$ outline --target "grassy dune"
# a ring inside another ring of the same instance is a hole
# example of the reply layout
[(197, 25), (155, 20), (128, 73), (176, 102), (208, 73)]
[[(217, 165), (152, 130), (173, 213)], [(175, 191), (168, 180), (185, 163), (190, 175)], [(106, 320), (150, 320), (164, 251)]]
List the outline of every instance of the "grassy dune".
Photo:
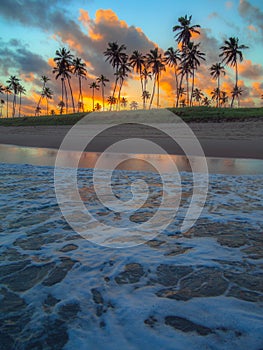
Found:
[[(186, 122), (221, 122), (236, 121), (263, 120), (263, 108), (238, 108), (234, 109), (226, 108), (202, 107), (187, 107), (185, 108), (168, 108), (168, 110), (179, 116)], [(96, 123), (113, 122), (118, 120), (118, 112), (96, 112), (92, 113), (80, 113), (49, 116), (32, 117), (10, 118), (0, 118), (0, 126), (26, 126), (49, 125), (73, 125), (85, 116), (85, 115), (90, 114), (90, 123)], [(131, 115), (131, 120), (125, 120), (125, 122), (134, 122), (132, 121), (142, 122), (143, 116), (141, 119), (139, 110), (135, 112), (127, 111), (127, 116)], [(172, 116), (168, 116), (167, 118), (158, 120), (150, 120), (155, 123), (160, 122), (168, 123), (173, 122)], [(132, 116), (136, 115), (136, 121)]]

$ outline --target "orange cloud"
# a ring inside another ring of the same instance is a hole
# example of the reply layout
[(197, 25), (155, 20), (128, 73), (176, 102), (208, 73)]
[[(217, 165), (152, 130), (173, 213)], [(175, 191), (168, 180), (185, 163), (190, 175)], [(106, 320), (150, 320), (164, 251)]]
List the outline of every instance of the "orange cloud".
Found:
[(253, 25), (249, 25), (248, 28), (249, 30), (254, 32), (258, 32), (257, 28)]
[(263, 74), (263, 69), (262, 65), (258, 64), (253, 64), (251, 60), (245, 60), (247, 61), (243, 61), (239, 66), (239, 74), (244, 77), (250, 79), (257, 79), (262, 78)]

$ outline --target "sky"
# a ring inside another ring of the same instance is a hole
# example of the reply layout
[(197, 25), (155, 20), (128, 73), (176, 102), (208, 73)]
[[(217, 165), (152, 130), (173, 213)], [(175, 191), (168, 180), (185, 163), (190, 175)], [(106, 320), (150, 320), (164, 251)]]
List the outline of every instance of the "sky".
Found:
[[(50, 103), (51, 108), (57, 109), (57, 104), (61, 98), (60, 81), (56, 80), (52, 70), (55, 65), (53, 60), (56, 50), (62, 47), (69, 49), (74, 55), (84, 60), (88, 68), (87, 80), (83, 82), (85, 109), (92, 109), (92, 91), (89, 86), (101, 73), (111, 79), (106, 88), (105, 96), (111, 96), (114, 80), (113, 70), (103, 55), (109, 42), (116, 41), (127, 46), (128, 55), (135, 50), (145, 53), (157, 46), (163, 52), (169, 47), (177, 47), (174, 37), (173, 26), (178, 24), (178, 17), (192, 14), (192, 23), (201, 25), (200, 35), (193, 40), (200, 43), (200, 49), (206, 53), (206, 61), (199, 69), (196, 78), (196, 85), (211, 99), (211, 92), (216, 86), (216, 81), (212, 80), (209, 73), (209, 67), (219, 61), (220, 48), (229, 37), (239, 37), (239, 43), (250, 47), (243, 51), (244, 59), (239, 65), (239, 85), (243, 91), (240, 106), (262, 106), (263, 82), (263, 58), (262, 54), (263, 36), (263, 0), (234, 0), (230, 1), (218, 0), (181, 1), (177, 0), (150, 1), (96, 0), (1, 0), (0, 17), (0, 83), (5, 85), (10, 75), (15, 75), (20, 78), (27, 91), (22, 102), (23, 115), (33, 114), (42, 89), (41, 75), (47, 75), (51, 80), (47, 83), (54, 93), (54, 99)], [(172, 70), (167, 68), (161, 77), (160, 105), (164, 107), (173, 105), (175, 84)], [(122, 94), (130, 102), (134, 100), (141, 104), (141, 92), (139, 78), (134, 72), (125, 83)], [(234, 68), (226, 68), (227, 75), (222, 79), (222, 89), (230, 94), (234, 84)], [(72, 77), (71, 81), (77, 98), (78, 83), (76, 78)], [(101, 103), (101, 92), (96, 90), (95, 101)], [(152, 87), (151, 82), (148, 87), (150, 94)], [(43, 102), (42, 115), (46, 109)]]

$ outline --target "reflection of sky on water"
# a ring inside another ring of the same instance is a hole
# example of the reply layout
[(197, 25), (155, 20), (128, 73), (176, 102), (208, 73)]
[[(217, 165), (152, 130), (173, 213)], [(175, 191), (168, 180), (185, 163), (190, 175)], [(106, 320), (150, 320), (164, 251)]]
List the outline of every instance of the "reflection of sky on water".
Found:
[[(104, 158), (103, 165), (105, 169), (110, 168), (113, 160), (118, 160), (119, 164), (117, 169), (128, 170), (155, 171), (150, 163), (154, 160), (159, 164), (158, 168), (165, 172), (170, 172), (172, 168), (170, 161), (171, 157), (176, 164), (179, 171), (191, 171), (190, 163), (188, 158), (184, 156), (157, 154), (128, 154), (107, 153)], [(38, 165), (50, 166), (54, 166), (57, 153), (57, 150), (52, 149), (25, 147), (21, 147), (9, 145), (0, 145), (0, 162), (5, 163), (14, 163)], [(263, 174), (263, 160), (228, 158), (207, 158), (208, 169), (210, 173), (227, 174)], [(101, 153), (89, 152), (84, 152), (79, 163), (79, 167), (93, 168)], [(66, 166), (71, 166), (72, 160), (79, 156), (78, 152), (65, 151), (64, 158)], [(190, 157), (192, 162), (198, 162), (198, 157)]]

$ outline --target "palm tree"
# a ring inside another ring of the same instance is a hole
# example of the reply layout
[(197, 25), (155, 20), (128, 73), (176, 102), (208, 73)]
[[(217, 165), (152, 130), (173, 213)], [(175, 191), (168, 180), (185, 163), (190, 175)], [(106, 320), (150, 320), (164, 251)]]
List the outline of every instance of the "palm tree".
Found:
[(157, 109), (159, 106), (159, 95), (160, 77), (161, 71), (165, 70), (164, 60), (161, 53), (160, 54), (157, 46), (155, 49), (149, 51), (151, 52), (147, 54), (147, 60), (150, 67), (152, 71), (152, 73), (154, 77), (154, 81), (151, 99), (150, 102), (149, 109), (150, 109), (152, 104), (155, 92), (156, 85), (157, 83)]
[(124, 108), (128, 107), (127, 106), (128, 101), (127, 98), (123, 97), (120, 99), (120, 105)]
[(106, 82), (109, 82), (109, 79), (105, 78), (107, 77), (102, 74), (97, 78), (97, 82), (101, 85), (102, 101), (102, 106), (104, 111), (105, 107), (104, 109), (104, 87), (106, 86)]
[(140, 77), (141, 86), (142, 94), (144, 90), (143, 81), (143, 77), (142, 73), (144, 66), (146, 58), (142, 53), (137, 50), (134, 50), (129, 59), (130, 64), (131, 66), (136, 72)]
[(4, 116), (3, 115), (2, 111), (3, 109), (3, 107), (5, 103), (5, 102), (2, 98), (0, 101), (0, 110), (1, 108), (0, 117)]
[(41, 107), (39, 106), (37, 106), (35, 110), (35, 116), (39, 116), (41, 112)]
[[(192, 97), (194, 89), (195, 81), (195, 72), (200, 65), (200, 59), (201, 59), (205, 61), (204, 55), (205, 57), (205, 53), (201, 52), (199, 49), (200, 43), (196, 44), (192, 43), (194, 42), (189, 42), (187, 47), (186, 48), (183, 52), (182, 56), (182, 60), (190, 69), (190, 73), (192, 76), (192, 86), (190, 102), (190, 107), (192, 104)], [(189, 103), (189, 96), (188, 98), (188, 105)], [(188, 79), (188, 74), (187, 77)]]
[(220, 106), (224, 106), (228, 101), (228, 97), (226, 92), (225, 91), (221, 91), (220, 96)]
[[(219, 101), (220, 99), (220, 94), (221, 96), (220, 91), (218, 88), (216, 88), (211, 92), (211, 96), (212, 100), (213, 100)], [(218, 101), (217, 103), (217, 108), (218, 106)]]
[(11, 91), (13, 91), (13, 108), (12, 115), (13, 119), (15, 117), (16, 105), (16, 96), (18, 93), (18, 88), (20, 80), (20, 79), (15, 76), (10, 76), (8, 81), (7, 79), (7, 84), (8, 84)]
[(50, 80), (47, 76), (43, 75), (41, 77), (41, 81), (43, 82), (42, 89), (39, 100), (37, 106), (39, 107), (43, 96), (42, 95), (43, 92), (46, 86), (46, 83)]
[[(231, 37), (227, 40), (225, 40), (224, 45), (220, 47), (220, 50), (222, 50), (222, 53), (218, 56), (223, 57), (222, 62), (224, 62), (229, 65), (234, 67), (235, 69), (235, 73), (236, 77), (235, 82), (235, 88), (234, 86), (235, 91), (238, 91), (238, 59), (241, 63), (243, 60), (243, 56), (242, 51), (243, 49), (247, 49), (248, 47), (244, 45), (239, 45), (239, 39), (237, 38)], [(237, 96), (234, 92), (232, 95), (231, 107), (233, 107), (234, 99), (239, 96)]]
[(146, 101), (150, 99), (151, 95), (149, 92), (150, 91), (144, 90), (142, 96), (143, 102), (143, 106), (144, 110), (146, 106)]
[(202, 103), (204, 106), (208, 106), (212, 103), (211, 102), (208, 98), (209, 97), (204, 97), (203, 101), (202, 99)]
[(238, 102), (238, 108), (240, 105), (240, 99), (239, 99), (242, 94), (243, 90), (240, 87), (236, 86), (235, 86), (231, 92), (232, 97), (231, 108), (233, 105), (232, 103), (236, 97), (237, 100)]
[(22, 94), (25, 94), (26, 92), (25, 86), (24, 88), (20, 83), (18, 87), (19, 99), (19, 118), (21, 114), (21, 106)]
[(117, 101), (115, 97), (114, 96), (110, 96), (107, 98), (107, 102), (110, 106), (110, 111), (113, 104), (114, 105), (115, 105)]
[(97, 111), (100, 111), (102, 108), (101, 104), (97, 102), (95, 106), (95, 110)]
[(210, 70), (210, 75), (211, 75), (213, 79), (217, 79), (217, 88), (219, 92), (218, 98), (217, 101), (217, 107), (221, 106), (220, 105), (220, 76), (226, 74), (225, 71), (224, 66), (219, 62), (214, 64), (209, 68)]
[(78, 78), (79, 88), (78, 107), (78, 113), (80, 109), (81, 106), (83, 113), (84, 111), (84, 107), (82, 89), (82, 79), (86, 79), (86, 72), (87, 74), (86, 63), (81, 61), (83, 60), (82, 59), (77, 57), (73, 59), (72, 64), (72, 71)]
[(192, 95), (193, 98), (199, 105), (200, 106), (201, 101), (204, 96), (203, 92), (200, 89), (196, 88), (195, 88)]
[(118, 75), (119, 86), (119, 90), (117, 102), (119, 103), (119, 109), (120, 107), (120, 100), (121, 92), (123, 85), (123, 84), (125, 80), (128, 76), (127, 72), (128, 73), (131, 71), (129, 62), (128, 61), (128, 55), (126, 55), (123, 59), (123, 60), (120, 65), (119, 69), (116, 74)]
[[(112, 96), (115, 97), (115, 93), (117, 86), (118, 81), (118, 77), (117, 73), (121, 64), (125, 58), (126, 56), (126, 47), (124, 44), (120, 45), (116, 42), (108, 42), (108, 47), (104, 53), (105, 58), (106, 56), (106, 61), (110, 61), (109, 62), (115, 70), (115, 82)], [(112, 106), (113, 105), (110, 105), (110, 111)]]
[(6, 98), (7, 107), (6, 112), (6, 116), (8, 119), (9, 115), (9, 102), (8, 95), (12, 93), (12, 92), (9, 86), (5, 86), (4, 90), (5, 88)]
[(45, 98), (46, 98), (46, 114), (48, 115), (49, 110), (48, 107), (48, 100), (53, 98), (53, 92), (49, 87), (45, 87), (42, 93), (42, 97)]
[(56, 66), (53, 70), (53, 73), (56, 74), (56, 79), (61, 78), (61, 86), (62, 84), (61, 93), (61, 99), (64, 103), (64, 93), (65, 91), (66, 103), (66, 112), (68, 107), (67, 98), (67, 91), (65, 83), (65, 79), (67, 81), (70, 91), (71, 95), (73, 112), (75, 112), (75, 108), (74, 103), (73, 94), (70, 82), (72, 70), (73, 60), (73, 56), (70, 52), (70, 51), (63, 47), (58, 50), (56, 50), (56, 56), (54, 59), (55, 64), (56, 62)]
[(90, 84), (90, 88), (92, 89), (92, 93), (93, 109), (92, 108), (93, 112), (95, 110), (94, 99), (95, 94), (95, 90), (99, 90), (99, 85), (95, 82), (97, 81), (93, 82)]
[(146, 107), (147, 94), (145, 93), (147, 90), (148, 79), (150, 78), (151, 80), (152, 76), (152, 73), (151, 75), (149, 64), (146, 59), (146, 61), (144, 63), (141, 75), (142, 75), (143, 83), (143, 95), (142, 93), (143, 101), (143, 109), (147, 108)]
[(179, 94), (178, 93), (179, 89), (178, 82), (178, 62), (180, 62), (181, 57), (180, 52), (178, 49), (176, 50), (172, 47), (170, 47), (165, 51), (164, 56), (164, 62), (169, 66), (174, 68), (175, 84), (176, 89), (175, 90), (176, 96), (176, 100), (180, 99), (179, 98)]
[(62, 100), (58, 103), (58, 107), (60, 111), (60, 114), (63, 114), (64, 109), (65, 105), (64, 101)]
[(200, 28), (200, 25), (196, 24), (191, 26), (191, 24), (192, 16), (187, 17), (187, 15), (183, 17), (178, 18), (178, 23), (179, 21), (180, 25), (176, 25), (173, 27), (173, 31), (178, 33), (175, 36), (175, 38), (178, 43), (182, 43), (182, 47), (188, 46), (188, 45), (193, 34), (200, 34), (200, 32), (195, 28)]
[(130, 104), (130, 109), (133, 110), (137, 110), (138, 108), (138, 103), (136, 101), (132, 101)]

